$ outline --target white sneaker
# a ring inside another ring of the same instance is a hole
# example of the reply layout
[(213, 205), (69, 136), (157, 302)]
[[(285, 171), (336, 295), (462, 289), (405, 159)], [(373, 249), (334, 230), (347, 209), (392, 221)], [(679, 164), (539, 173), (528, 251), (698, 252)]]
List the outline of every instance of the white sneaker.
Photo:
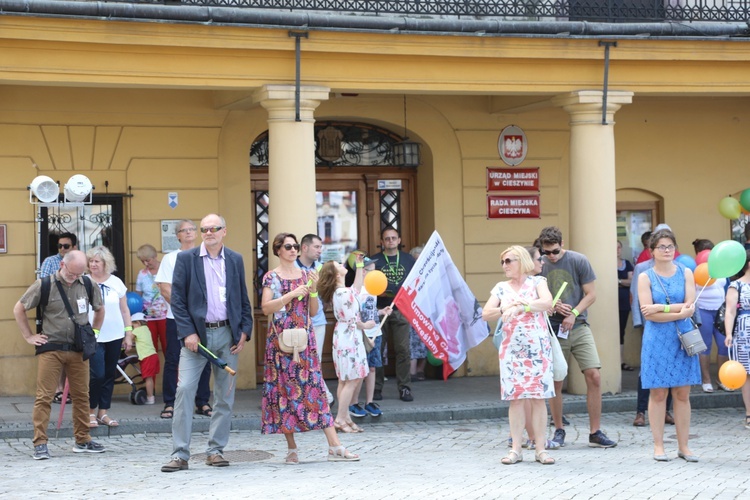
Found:
[(150, 396), (152, 397), (146, 397), (145, 403), (143, 404), (147, 405), (151, 405), (155, 404), (155, 396)]
[(702, 388), (703, 392), (709, 393), (713, 393), (714, 391), (712, 384), (708, 383), (706, 384), (702, 384)]

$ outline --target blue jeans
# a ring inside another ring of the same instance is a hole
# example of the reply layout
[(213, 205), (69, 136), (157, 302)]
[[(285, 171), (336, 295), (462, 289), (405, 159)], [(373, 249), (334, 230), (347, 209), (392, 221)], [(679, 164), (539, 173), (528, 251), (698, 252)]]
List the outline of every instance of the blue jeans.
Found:
[[(214, 367), (214, 410), (210, 421), (207, 455), (222, 453), (228, 441), (231, 428), (231, 419), (236, 385), (232, 375), (217, 366), (211, 365), (206, 358), (183, 347), (180, 354), (179, 375), (172, 425), (173, 443), (172, 457), (189, 460), (193, 413), (191, 402), (193, 401), (204, 367)], [(231, 368), (236, 369), (238, 356), (229, 352), (233, 341), (230, 327), (226, 326), (215, 329), (208, 329), (206, 347), (215, 354), (226, 361)]]
[[(164, 363), (163, 382), (163, 399), (164, 405), (174, 407), (177, 387), (178, 372), (178, 368), (180, 360), (181, 342), (178, 338), (176, 324), (175, 320), (168, 317), (166, 325), (167, 348), (164, 354), (165, 359)], [(195, 398), (196, 409), (208, 404), (210, 397), (210, 388), (209, 383), (211, 370), (208, 364), (204, 370), (201, 377)]]
[(89, 403), (90, 409), (98, 408), (101, 410), (106, 410), (110, 409), (115, 377), (117, 372), (117, 364), (119, 360), (123, 340), (122, 338), (108, 342), (98, 343), (96, 352), (89, 360), (89, 372), (90, 376), (89, 387)]

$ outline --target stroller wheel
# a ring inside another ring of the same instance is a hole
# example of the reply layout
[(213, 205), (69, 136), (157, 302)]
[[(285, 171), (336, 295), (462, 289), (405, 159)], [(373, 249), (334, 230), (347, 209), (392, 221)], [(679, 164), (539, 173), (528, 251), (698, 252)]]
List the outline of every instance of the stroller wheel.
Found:
[(130, 393), (130, 397), (131, 403), (135, 405), (141, 405), (145, 404), (147, 396), (145, 389), (139, 389)]

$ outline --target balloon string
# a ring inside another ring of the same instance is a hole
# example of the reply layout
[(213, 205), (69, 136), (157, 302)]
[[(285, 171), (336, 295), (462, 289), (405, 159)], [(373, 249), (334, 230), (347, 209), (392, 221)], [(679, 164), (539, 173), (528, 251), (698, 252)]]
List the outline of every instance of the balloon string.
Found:
[(702, 288), (696, 297), (694, 303), (698, 303), (697, 302), (700, 296), (703, 292), (707, 286), (708, 284), (708, 282), (705, 283)]

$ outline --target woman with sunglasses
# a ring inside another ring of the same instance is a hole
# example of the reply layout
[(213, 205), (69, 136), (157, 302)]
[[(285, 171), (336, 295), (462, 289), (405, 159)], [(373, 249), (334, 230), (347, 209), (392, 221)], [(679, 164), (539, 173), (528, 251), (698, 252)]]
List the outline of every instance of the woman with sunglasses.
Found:
[(655, 264), (638, 276), (638, 296), (644, 324), (641, 358), (641, 376), (643, 389), (650, 389), (648, 411), (654, 445), (653, 459), (657, 461), (670, 461), (665, 452), (663, 436), (667, 394), (672, 390), (674, 416), (678, 446), (678, 457), (690, 462), (697, 462), (698, 458), (688, 449), (688, 443), (691, 412), (689, 396), (691, 385), (702, 383), (698, 356), (688, 356), (682, 348), (678, 335), (693, 328), (690, 319), (694, 312), (695, 286), (693, 275), (689, 268), (675, 264), (676, 242), (674, 234), (670, 230), (662, 229), (653, 233), (649, 244)]
[(500, 461), (504, 464), (509, 465), (522, 461), (522, 436), (526, 422), (525, 409), (525, 400), (531, 400), (531, 421), (536, 439), (535, 460), (545, 465), (555, 464), (554, 460), (545, 449), (546, 440), (541, 438), (546, 435), (547, 412), (545, 400), (554, 396), (551, 344), (543, 313), (552, 307), (552, 297), (545, 277), (529, 275), (536, 270), (534, 262), (525, 248), (517, 245), (505, 250), (501, 255), (501, 262), (508, 281), (500, 282), (494, 287), (488, 300), (483, 309), (483, 320), (492, 321), (502, 318), (503, 337), (499, 351), (501, 390), (501, 399), (510, 401), (509, 418), (512, 441), (512, 447), (507, 456)]
[(321, 298), (324, 303), (332, 304), (336, 323), (333, 334), (332, 354), (338, 380), (337, 396), (339, 404), (334, 426), (338, 431), (346, 433), (362, 432), (361, 428), (354, 423), (350, 416), (348, 403), (352, 401), (354, 394), (359, 391), (362, 382), (369, 372), (369, 366), (367, 362), (367, 354), (363, 340), (363, 330), (374, 328), (377, 324), (372, 320), (363, 322), (360, 316), (360, 303), (358, 298), (362, 287), (364, 274), (364, 253), (355, 253), (355, 277), (351, 287), (344, 286), (348, 268), (335, 261), (327, 261), (320, 270), (319, 286)]
[[(315, 271), (305, 272), (295, 265), (300, 247), (294, 234), (281, 232), (273, 239), (272, 251), (279, 259), (279, 265), (264, 276), (261, 302), (263, 313), (269, 315), (268, 337), (266, 342), (261, 433), (266, 434), (283, 434), (287, 442), (288, 450), (284, 463), (291, 465), (299, 464), (299, 453), (293, 433), (320, 429), (324, 431), (329, 446), (328, 461), (358, 461), (359, 456), (348, 451), (340, 442), (337, 436), (326, 395), (311, 318), (318, 310), (317, 290), (318, 276)], [(279, 347), (279, 337), (284, 329), (303, 328), (308, 331), (308, 344), (306, 349), (299, 353), (299, 362), (294, 361), (292, 355), (282, 352)]]

